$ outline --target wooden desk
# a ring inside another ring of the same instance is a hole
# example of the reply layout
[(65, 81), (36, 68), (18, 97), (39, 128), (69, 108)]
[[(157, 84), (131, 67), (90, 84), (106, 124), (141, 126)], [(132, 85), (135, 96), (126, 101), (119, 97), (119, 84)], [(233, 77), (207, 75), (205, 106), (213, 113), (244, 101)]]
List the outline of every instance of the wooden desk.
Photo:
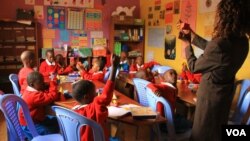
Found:
[[(109, 117), (109, 119), (115, 120), (117, 121), (126, 123), (138, 126), (143, 125), (152, 125), (158, 123), (162, 123), (166, 122), (166, 120), (165, 118), (160, 116), (159, 118), (151, 120), (137, 120), (133, 119), (131, 115), (127, 115), (122, 117), (117, 118), (113, 118)], [(118, 99), (117, 100), (117, 101), (119, 105), (129, 104), (133, 104), (140, 105), (139, 103), (131, 99), (126, 96), (115, 90), (114, 91)], [(72, 99), (63, 99), (60, 101), (53, 102), (55, 103), (53, 104), (60, 106), (71, 109), (78, 104), (78, 102), (71, 98)], [(72, 92), (72, 85), (70, 82), (66, 82), (59, 85), (59, 90), (61, 86), (63, 90), (67, 90), (70, 92)], [(103, 88), (105, 84), (104, 84), (101, 82), (97, 81), (93, 81), (96, 86), (96, 88)]]

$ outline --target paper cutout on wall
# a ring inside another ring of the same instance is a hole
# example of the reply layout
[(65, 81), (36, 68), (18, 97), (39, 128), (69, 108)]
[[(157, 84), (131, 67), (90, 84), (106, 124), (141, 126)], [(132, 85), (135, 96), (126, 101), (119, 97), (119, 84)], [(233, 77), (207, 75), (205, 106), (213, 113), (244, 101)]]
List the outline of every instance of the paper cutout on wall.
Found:
[(89, 8), (93, 8), (94, 6), (94, 0), (44, 0), (44, 5), (60, 6), (70, 7), (74, 7)]
[(44, 19), (44, 13), (43, 6), (40, 6), (36, 5), (35, 7), (34, 5), (35, 19)]
[(107, 52), (106, 48), (93, 48), (93, 56), (96, 57), (102, 56), (106, 56), (106, 50)]
[(81, 37), (76, 37), (72, 36), (71, 39), (71, 46), (75, 48), (76, 47), (87, 47), (88, 46), (88, 42), (87, 37), (83, 37), (79, 36)]
[(25, 4), (28, 5), (34, 5), (35, 4), (35, 0), (25, 0)]
[(91, 31), (90, 34), (90, 38), (103, 38), (103, 31)]
[(118, 6), (115, 11), (113, 11), (111, 15), (113, 16), (118, 15), (122, 14), (120, 13), (125, 13), (126, 16), (133, 16), (133, 11), (135, 10), (136, 6), (132, 6), (131, 8)]
[(216, 10), (216, 8), (218, 4), (221, 0), (199, 0), (199, 9), (200, 13), (211, 12), (217, 11)]
[(90, 48), (81, 48), (77, 49), (79, 50), (79, 57), (85, 57), (83, 58), (90, 57), (92, 56), (92, 49)]
[(155, 28), (148, 28), (148, 46), (151, 47), (158, 47), (163, 48), (164, 46), (165, 29), (166, 28), (159, 27)]
[(84, 14), (83, 10), (77, 9), (79, 10), (73, 9), (68, 9), (68, 24), (67, 28), (70, 29), (79, 29), (79, 30), (83, 29), (83, 22)]
[(102, 26), (102, 12), (101, 10), (93, 9), (86, 9), (85, 14), (85, 30), (101, 30)]
[(45, 38), (54, 39), (55, 37), (55, 30), (53, 29), (48, 29), (44, 28), (42, 31), (43, 38)]
[(173, 4), (174, 3), (170, 2), (166, 4), (165, 7), (166, 12), (164, 13), (166, 13), (165, 16), (165, 24), (168, 24), (173, 22)]
[(95, 47), (99, 46), (106, 47), (107, 45), (107, 43), (106, 38), (92, 38), (92, 46)]
[(57, 28), (64, 29), (65, 27), (65, 9), (60, 7), (48, 7), (47, 10), (47, 27), (50, 28)]
[(52, 39), (50, 39), (44, 38), (43, 41), (43, 48), (52, 48)]
[(63, 41), (68, 42), (69, 40), (69, 34), (68, 30), (60, 30), (60, 40)]
[(197, 0), (184, 0), (186, 1), (182, 1), (181, 8), (181, 16), (180, 16), (182, 21), (190, 24), (190, 25), (192, 29), (196, 29), (196, 23), (197, 7)]

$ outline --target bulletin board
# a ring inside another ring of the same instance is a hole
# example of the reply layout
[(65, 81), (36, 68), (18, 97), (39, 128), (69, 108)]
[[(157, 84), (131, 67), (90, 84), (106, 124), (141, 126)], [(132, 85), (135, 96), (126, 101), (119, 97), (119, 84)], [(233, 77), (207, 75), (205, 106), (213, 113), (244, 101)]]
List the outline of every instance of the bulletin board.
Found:
[(101, 10), (95, 9), (86, 9), (85, 12), (85, 30), (89, 31), (90, 30), (101, 30), (102, 28), (102, 14)]

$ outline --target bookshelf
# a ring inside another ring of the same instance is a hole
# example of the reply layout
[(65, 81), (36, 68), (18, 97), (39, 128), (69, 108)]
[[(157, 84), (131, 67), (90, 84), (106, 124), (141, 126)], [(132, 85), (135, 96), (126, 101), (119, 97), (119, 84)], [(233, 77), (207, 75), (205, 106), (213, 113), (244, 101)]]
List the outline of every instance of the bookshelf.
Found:
[(110, 37), (109, 39), (110, 45), (109, 47), (110, 51), (115, 53), (115, 49), (116, 43), (120, 44), (123, 49), (123, 46), (126, 46), (128, 50), (128, 55), (129, 61), (140, 55), (144, 57), (144, 52), (145, 30), (145, 26), (143, 20), (134, 19), (133, 17), (123, 16), (116, 16), (112, 17), (110, 32)]
[(22, 67), (22, 63), (20, 57), (21, 53), (26, 50), (30, 50), (34, 52), (35, 53), (36, 65), (38, 65), (39, 57), (39, 52), (41, 47), (41, 43), (40, 42), (42, 37), (41, 34), (41, 26), (38, 22), (32, 21), (34, 22), (24, 23), (20, 23), (17, 21), (6, 21), (0, 20), (0, 76), (6, 78), (8, 81), (8, 78), (9, 74), (14, 73), (18, 73), (21, 67)]

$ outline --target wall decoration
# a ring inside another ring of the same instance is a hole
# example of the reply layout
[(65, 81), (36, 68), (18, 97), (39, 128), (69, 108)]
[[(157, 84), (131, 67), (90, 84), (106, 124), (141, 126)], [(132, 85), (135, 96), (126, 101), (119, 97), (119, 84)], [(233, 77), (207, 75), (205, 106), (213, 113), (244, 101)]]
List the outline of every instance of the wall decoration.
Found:
[(168, 24), (173, 22), (173, 4), (174, 3), (170, 2), (166, 4), (165, 7), (166, 12), (164, 13), (166, 13), (165, 16), (165, 24)]
[(165, 59), (169, 59), (174, 60), (176, 57), (176, 36), (171, 34), (171, 28), (173, 27), (167, 27), (166, 29), (165, 44), (165, 50), (164, 55)]
[(54, 39), (55, 37), (55, 30), (53, 29), (46, 29), (45, 27), (42, 31), (43, 38)]
[(124, 12), (126, 16), (133, 16), (133, 11), (135, 10), (136, 6), (132, 6), (131, 8), (118, 6), (115, 11), (113, 11), (111, 15), (113, 16), (117, 15), (121, 15), (123, 13), (124, 15)]
[(164, 44), (165, 30), (165, 28), (159, 27), (155, 28), (148, 28), (148, 46), (153, 47), (158, 47), (163, 48)]
[(103, 38), (103, 31), (91, 31), (90, 34), (90, 38)]
[(93, 56), (92, 55), (92, 49), (90, 48), (79, 48), (78, 52), (79, 50), (79, 56), (84, 58), (89, 57)]
[(69, 40), (69, 34), (68, 30), (60, 30), (60, 40), (63, 41), (68, 42)]
[(44, 38), (43, 41), (43, 48), (52, 48), (52, 39)]
[(220, 1), (221, 0), (199, 0), (199, 9), (200, 13), (212, 12), (216, 11), (216, 8), (218, 4)]
[(43, 6), (35, 5), (34, 8), (35, 16), (34, 14), (35, 18), (35, 19), (39, 19), (40, 20), (44, 19), (44, 13)]
[(206, 18), (204, 20), (204, 25), (203, 23), (204, 27), (204, 37), (207, 38), (211, 38), (212, 36), (214, 25), (215, 15), (216, 14), (211, 12), (209, 13), (204, 13), (204, 15)]
[(156, 5), (161, 5), (161, 0), (155, 0), (154, 3)]
[(94, 6), (94, 0), (44, 0), (44, 5), (58, 6), (71, 7), (89, 8), (93, 8)]
[(174, 14), (179, 14), (180, 12), (180, 0), (174, 0)]
[(25, 0), (25, 4), (28, 5), (34, 5), (35, 4), (35, 0)]
[(85, 14), (85, 30), (98, 30), (102, 29), (102, 12), (101, 10), (93, 9), (86, 9)]
[(149, 7), (148, 10), (148, 12), (152, 12), (152, 7)]
[(197, 7), (197, 0), (184, 0), (186, 1), (182, 1), (181, 8), (181, 16), (180, 16), (181, 18), (180, 19), (184, 22), (189, 23), (192, 29), (196, 29), (196, 23)]
[(83, 10), (77, 9), (68, 9), (68, 21), (67, 28), (70, 29), (79, 29), (79, 30), (83, 29), (83, 22), (84, 14)]
[(163, 20), (164, 18), (165, 20), (165, 10), (161, 10), (160, 13), (159, 18)]
[(50, 28), (55, 28), (64, 29), (65, 27), (65, 9), (61, 7), (47, 7), (47, 27)]

